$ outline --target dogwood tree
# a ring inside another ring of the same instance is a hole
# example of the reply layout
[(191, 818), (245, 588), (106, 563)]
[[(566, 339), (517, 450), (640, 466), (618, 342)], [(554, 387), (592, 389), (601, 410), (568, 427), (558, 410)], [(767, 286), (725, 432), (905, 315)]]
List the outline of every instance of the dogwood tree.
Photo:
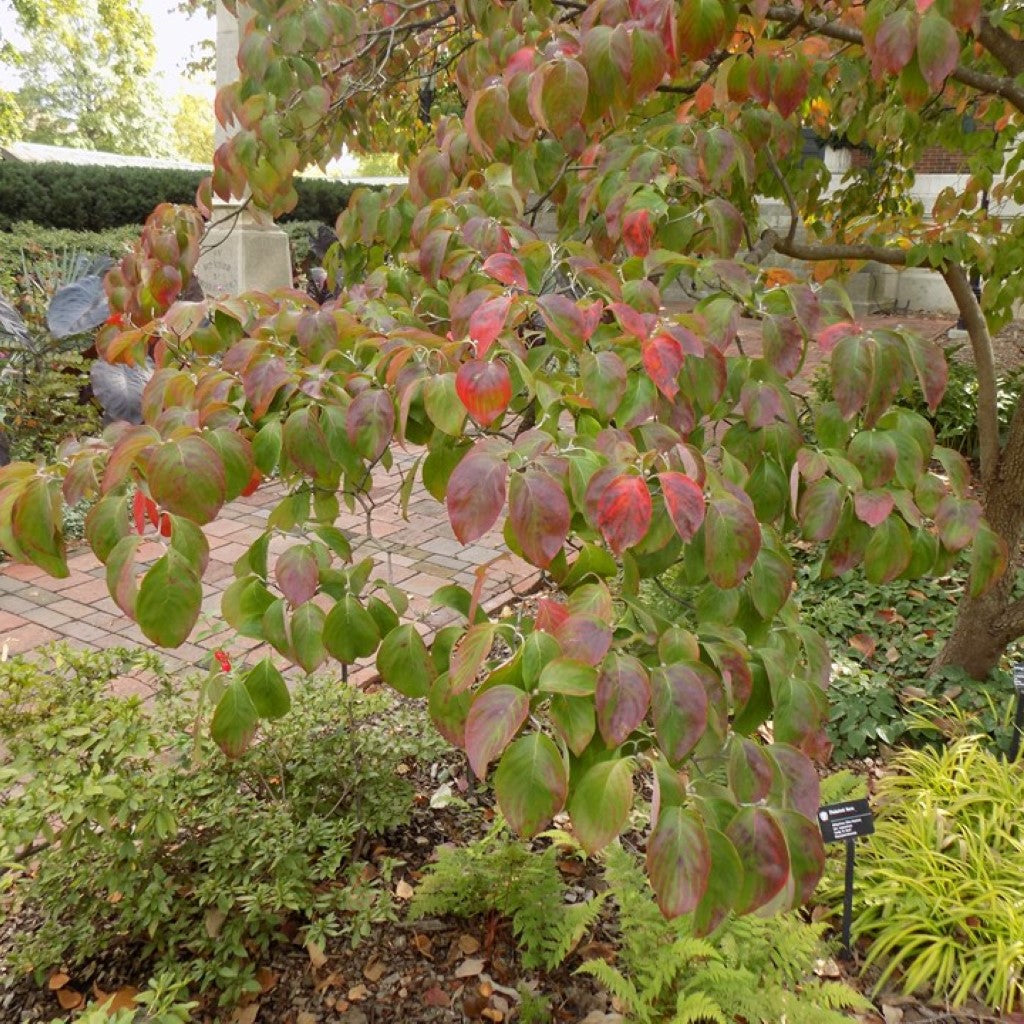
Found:
[[(189, 637), (199, 614), (207, 546), (202, 530), (227, 502), (275, 476), (284, 488), (264, 534), (238, 563), (221, 609), (229, 625), (306, 670), (373, 657), (383, 679), (407, 696), (426, 698), (438, 730), (466, 751), (476, 775), (492, 777), (500, 809), (516, 829), (533, 835), (564, 809), (585, 848), (596, 851), (631, 824), (638, 768), (654, 781), (647, 868), (665, 914), (693, 913), (701, 931), (730, 914), (790, 906), (808, 896), (822, 869), (814, 759), (826, 756), (828, 649), (798, 615), (789, 545), (797, 537), (820, 544), (825, 576), (861, 566), (871, 582), (940, 571), (969, 552), (974, 601), (999, 592), (1009, 540), (995, 515), (985, 525), (962, 458), (938, 446), (927, 420), (893, 402), (909, 386), (937, 405), (947, 378), (941, 349), (898, 328), (869, 330), (858, 324), (826, 261), (932, 262), (948, 277), (979, 346), (989, 338), (964, 268), (1000, 257), (1001, 234), (960, 196), (937, 226), (904, 208), (894, 190), (856, 182), (832, 197), (821, 163), (801, 160), (801, 125), (900, 144), (891, 162), (913, 160), (912, 127), (943, 129), (967, 109), (1007, 128), (1017, 87), (981, 34), (1017, 38), (967, 3), (739, 7), (728, 0), (347, 3), (258, 0), (249, 7), (239, 58), (242, 78), (218, 96), (219, 117), (239, 130), (217, 153), (211, 190), (224, 197), (249, 188), (254, 206), (275, 215), (295, 204), (291, 175), (377, 126), (424, 115), (424, 88), (458, 88), (464, 112), (437, 118), (399, 190), (357, 193), (338, 223), (337, 297), (321, 307), (299, 292), (182, 302), (197, 256), (202, 225), (197, 211), (159, 208), (136, 250), (107, 280), (114, 316), (97, 343), (109, 361), (156, 360), (140, 426), (114, 425), (102, 439), (69, 445), (57, 466), (14, 465), (0, 472), (0, 543), (14, 556), (63, 573), (60, 502), (98, 496), (86, 528), (118, 604), (156, 644), (173, 647)], [(550, 585), (528, 618), (492, 620), (466, 591), (441, 594), (462, 622), (425, 639), (406, 615), (404, 595), (350, 559), (350, 541), (335, 525), (341, 503), (365, 493), (398, 444), (422, 453), (410, 475), (444, 504), (456, 537), (467, 545), (499, 526), (509, 549), (544, 570)], [(227, 753), (241, 756), (261, 721), (287, 711), (288, 688), (269, 657), (226, 676), (211, 728)], [(789, 391), (812, 348), (829, 355), (835, 399), (808, 418)], [(694, 600), (669, 622), (639, 600), (641, 582), (677, 564)], [(758, 197), (781, 197), (792, 214), (786, 230), (760, 231)], [(156, 538), (165, 553), (140, 573), (139, 548)], [(816, 274), (770, 265), (776, 253), (813, 264)], [(1016, 283), (996, 284), (992, 308), (1008, 310)], [(990, 438), (986, 432), (985, 482), (998, 481)], [(760, 341), (745, 348), (738, 327), (753, 320)], [(277, 559), (267, 557), (272, 536), (289, 538)]]

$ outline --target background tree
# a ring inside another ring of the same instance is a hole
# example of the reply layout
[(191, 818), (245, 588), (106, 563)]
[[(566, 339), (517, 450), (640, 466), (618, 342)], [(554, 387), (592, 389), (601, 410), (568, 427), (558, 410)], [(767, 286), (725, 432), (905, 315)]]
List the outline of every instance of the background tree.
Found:
[(15, 95), (11, 92), (6, 90), (0, 90), (0, 143), (15, 141), (21, 137), (23, 126), (23, 116)]
[(161, 117), (161, 100), (153, 80), (154, 40), (151, 22), (133, 0), (68, 0), (59, 4), (17, 5), (25, 43), (16, 46), (8, 39), (1, 52), (3, 61), (16, 72), (21, 83), (15, 94), (24, 120), (23, 137), (28, 141), (132, 154), (154, 155), (162, 151), (166, 141), (151, 129), (155, 119)]
[(212, 104), (210, 100), (200, 95), (183, 91), (178, 93), (173, 102), (174, 106), (170, 127), (171, 137), (169, 145), (173, 155), (198, 163), (210, 164), (214, 148), (214, 121)]
[[(180, 646), (197, 624), (207, 549), (201, 526), (273, 473), (285, 493), (270, 512), (267, 530), (237, 563), (221, 612), (233, 628), (307, 671), (374, 655), (385, 680), (408, 696), (427, 698), (439, 731), (466, 750), (476, 775), (493, 774), (502, 812), (519, 831), (535, 834), (563, 808), (589, 851), (607, 843), (631, 822), (634, 771), (643, 763), (655, 780), (647, 870), (666, 914), (694, 913), (699, 931), (731, 912), (788, 907), (806, 897), (824, 866), (811, 761), (825, 755), (829, 656), (821, 637), (801, 623), (789, 545), (799, 536), (820, 544), (822, 573), (836, 575), (862, 565), (869, 582), (945, 571), (958, 557), (972, 555), (971, 590), (989, 593), (1004, 567), (1004, 551), (971, 494), (968, 468), (956, 454), (937, 445), (926, 419), (894, 403), (903, 388), (918, 387), (933, 409), (942, 397), (947, 369), (939, 347), (897, 328), (869, 330), (854, 321), (842, 289), (766, 266), (771, 253), (825, 267), (827, 261), (934, 257), (959, 297), (972, 247), (919, 220), (876, 184), (870, 205), (853, 185), (828, 222), (810, 216), (826, 199), (823, 167), (800, 159), (802, 125), (869, 131), (896, 104), (905, 67), (916, 53), (922, 104), (941, 105), (978, 10), (884, 3), (866, 12), (883, 28), (894, 12), (910, 23), (897, 66), (861, 7), (739, 9), (728, 0), (349, 4), (255, 0), (240, 48), (241, 79), (217, 96), (219, 116), (239, 131), (217, 151), (210, 188), (225, 198), (249, 186), (255, 204), (279, 214), (296, 202), (291, 176), (300, 167), (325, 162), (347, 140), (423, 123), (425, 86), (458, 88), (461, 116), (438, 117), (411, 163), (407, 188), (356, 194), (337, 224), (339, 293), (323, 307), (294, 292), (181, 302), (199, 251), (197, 212), (163, 207), (153, 214), (137, 250), (106, 278), (113, 315), (96, 342), (107, 360), (158, 365), (143, 401), (143, 423), (67, 449), (55, 467), (15, 464), (0, 472), (0, 542), (15, 556), (66, 573), (60, 504), (100, 497), (85, 529), (105, 565), (112, 596), (158, 645)], [(512, 621), (491, 620), (473, 593), (449, 587), (434, 596), (460, 616), (427, 644), (410, 621), (403, 595), (368, 562), (350, 565), (350, 541), (334, 525), (342, 499), (372, 514), (374, 471), (390, 464), (393, 444), (419, 445), (403, 494), (418, 480), (444, 505), (457, 538), (471, 544), (499, 524), (509, 548), (546, 572), (554, 592)], [(287, 710), (288, 691), (271, 657), (223, 680), (211, 727), (223, 750), (242, 754), (264, 718)], [(810, 350), (829, 356), (835, 399), (809, 424), (789, 391)], [(673, 621), (638, 601), (640, 581), (678, 565), (693, 598)], [(758, 196), (782, 196), (792, 213), (786, 232), (759, 231)], [(747, 351), (738, 327), (745, 317), (760, 325), (760, 351)]]

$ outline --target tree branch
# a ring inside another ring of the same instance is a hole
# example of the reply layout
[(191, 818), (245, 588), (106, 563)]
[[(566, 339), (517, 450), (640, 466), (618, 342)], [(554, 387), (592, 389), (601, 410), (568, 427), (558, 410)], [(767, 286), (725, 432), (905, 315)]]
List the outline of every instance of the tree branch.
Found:
[(769, 165), (784, 194), (790, 212), (790, 223), (785, 241), (787, 245), (792, 245), (795, 239), (798, 225), (801, 220), (797, 203), (791, 188), (770, 148), (765, 149), (766, 154)]
[[(795, 22), (820, 35), (848, 43), (853, 43), (863, 46), (863, 36), (860, 30), (821, 15), (810, 14), (788, 5), (774, 5), (769, 7), (766, 16), (769, 21), (780, 22), (788, 25)], [(1002, 77), (982, 72), (960, 65), (955, 68), (950, 77), (981, 92), (1001, 96), (1008, 101), (1019, 111), (1024, 113), (1024, 87), (1016, 83), (1012, 77)], [(1017, 60), (1018, 56), (1016, 49), (1013, 57), (1008, 59)], [(1001, 45), (993, 40), (993, 45)]]
[(1024, 42), (1013, 37), (1003, 29), (994, 25), (986, 14), (982, 14), (977, 38), (984, 48), (996, 58), (1011, 75), (1017, 76), (1024, 72)]
[(780, 254), (803, 261), (868, 261), (877, 262), (892, 266), (906, 266), (906, 254), (905, 250), (876, 245), (864, 244), (830, 243), (812, 244), (780, 237), (775, 231), (769, 230), (762, 234), (761, 239), (770, 243), (770, 247)]
[(978, 380), (977, 416), (981, 473), (982, 481), (987, 485), (992, 481), (998, 467), (1000, 454), (998, 420), (996, 372), (991, 338), (983, 311), (972, 289), (967, 272), (960, 263), (948, 263), (940, 271), (956, 303), (969, 336)]

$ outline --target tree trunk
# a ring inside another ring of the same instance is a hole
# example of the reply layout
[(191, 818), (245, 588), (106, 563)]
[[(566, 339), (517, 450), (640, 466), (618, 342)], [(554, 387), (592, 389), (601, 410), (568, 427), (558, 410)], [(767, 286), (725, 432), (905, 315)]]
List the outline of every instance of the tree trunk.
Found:
[(1024, 598), (1014, 598), (1013, 591), (1018, 571), (1022, 567), (1021, 545), (1024, 534), (1024, 400), (1018, 402), (1006, 442), (999, 456), (997, 465), (987, 481), (984, 502), (985, 515), (989, 525), (1006, 543), (1009, 555), (1007, 569), (1002, 578), (987, 592), (976, 598), (966, 594), (961, 600), (954, 628), (936, 663), (936, 667), (959, 666), (973, 678), (982, 679), (996, 667), (1007, 646), (1024, 634)]

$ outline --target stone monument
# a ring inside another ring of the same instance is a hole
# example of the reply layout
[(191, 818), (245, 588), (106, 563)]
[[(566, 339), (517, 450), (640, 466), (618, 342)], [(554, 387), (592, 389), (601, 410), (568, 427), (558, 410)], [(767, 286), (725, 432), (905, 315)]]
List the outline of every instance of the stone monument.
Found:
[[(292, 286), (292, 275), (287, 234), (274, 224), (261, 224), (243, 205), (244, 197), (226, 203), (214, 197), (211, 221), (203, 240), (202, 251), (196, 270), (199, 281), (207, 295), (236, 295), (250, 290), (267, 291)], [(217, 8), (216, 64), (216, 86), (218, 90), (238, 78), (239, 21), (218, 1)], [(216, 124), (215, 142), (218, 146), (229, 138), (233, 130)], [(239, 4), (239, 13), (244, 18), (244, 9)]]

